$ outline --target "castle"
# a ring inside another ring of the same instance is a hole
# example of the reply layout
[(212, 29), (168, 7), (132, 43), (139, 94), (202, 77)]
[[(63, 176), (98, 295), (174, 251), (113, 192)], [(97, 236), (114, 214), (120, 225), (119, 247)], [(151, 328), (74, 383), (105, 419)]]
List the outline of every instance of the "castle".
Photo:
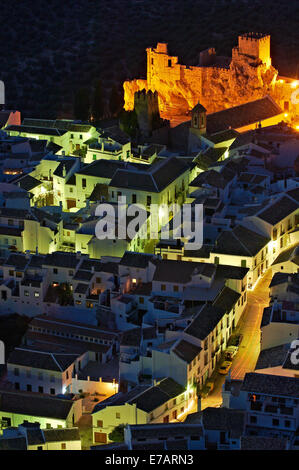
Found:
[(164, 118), (176, 123), (189, 119), (190, 110), (199, 102), (211, 113), (261, 98), (268, 94), (272, 96), (285, 111), (296, 112), (291, 103), (292, 79), (282, 79), (278, 77), (278, 72), (272, 65), (270, 53), (270, 36), (260, 33), (247, 33), (238, 37), (238, 46), (232, 49), (232, 58), (217, 56), (214, 48), (210, 48), (200, 53), (198, 66), (189, 66), (180, 64), (177, 56), (169, 56), (167, 44), (163, 43), (158, 43), (156, 48), (147, 48), (147, 80), (136, 79), (124, 82), (125, 110), (134, 110), (134, 94), (141, 90), (150, 90), (158, 93), (160, 114)]

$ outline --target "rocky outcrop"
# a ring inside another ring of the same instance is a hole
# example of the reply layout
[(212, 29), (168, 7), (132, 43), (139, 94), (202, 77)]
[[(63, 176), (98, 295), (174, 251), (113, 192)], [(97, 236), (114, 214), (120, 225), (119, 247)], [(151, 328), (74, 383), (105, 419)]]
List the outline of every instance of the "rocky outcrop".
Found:
[(180, 116), (182, 122), (198, 101), (211, 113), (261, 98), (268, 94), (275, 96), (275, 84), (278, 73), (276, 69), (257, 58), (237, 53), (231, 60), (229, 67), (223, 68), (214, 66), (202, 67), (188, 67), (176, 63), (169, 67), (162, 65), (151, 66), (150, 73), (150, 88), (147, 80), (137, 80), (124, 82), (125, 110), (131, 110), (134, 106), (134, 96), (136, 91), (144, 89), (158, 92), (160, 114), (162, 118), (172, 121)]

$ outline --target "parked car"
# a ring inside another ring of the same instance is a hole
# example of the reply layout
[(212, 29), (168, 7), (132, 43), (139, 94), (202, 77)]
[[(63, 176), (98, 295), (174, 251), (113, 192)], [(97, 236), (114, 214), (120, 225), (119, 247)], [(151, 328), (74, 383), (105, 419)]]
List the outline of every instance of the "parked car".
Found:
[(236, 346), (229, 346), (225, 351), (225, 360), (226, 358), (229, 362), (230, 361), (234, 358), (238, 351), (238, 347)]
[(213, 389), (214, 387), (214, 383), (212, 382), (207, 382), (202, 389), (200, 393), (200, 396), (204, 398), (206, 398)]
[(232, 336), (229, 342), (230, 347), (231, 346), (234, 346), (239, 347), (243, 338), (243, 335), (235, 335), (233, 336)]
[(221, 364), (218, 371), (221, 375), (226, 375), (229, 371), (231, 367), (232, 363), (231, 361), (224, 360)]

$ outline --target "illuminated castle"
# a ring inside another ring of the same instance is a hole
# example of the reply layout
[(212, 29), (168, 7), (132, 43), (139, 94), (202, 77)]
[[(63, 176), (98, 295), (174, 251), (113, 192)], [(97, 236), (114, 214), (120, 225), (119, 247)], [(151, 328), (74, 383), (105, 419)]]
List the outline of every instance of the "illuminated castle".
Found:
[[(210, 48), (200, 53), (198, 66), (190, 66), (179, 64), (178, 57), (169, 55), (167, 44), (159, 42), (155, 48), (147, 48), (147, 80), (136, 79), (124, 82), (125, 109), (131, 111), (134, 107), (134, 93), (143, 89), (158, 92), (160, 113), (163, 118), (179, 123), (187, 119), (191, 109), (199, 102), (211, 113), (261, 98), (269, 93), (286, 110), (283, 100), (290, 101), (289, 89), (283, 91), (281, 85), (282, 80), (277, 80), (278, 71), (272, 66), (270, 52), (270, 36), (260, 33), (248, 33), (238, 37), (238, 46), (233, 48), (231, 58), (217, 56), (214, 48)], [(280, 82), (280, 91), (277, 90), (277, 82)]]

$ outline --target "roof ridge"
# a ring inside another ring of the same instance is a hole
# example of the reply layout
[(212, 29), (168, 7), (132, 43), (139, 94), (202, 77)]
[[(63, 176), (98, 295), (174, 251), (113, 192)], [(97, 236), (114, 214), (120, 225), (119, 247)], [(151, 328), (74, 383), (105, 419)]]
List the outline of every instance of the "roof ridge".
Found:
[[(239, 240), (239, 242), (245, 250), (248, 254), (249, 253), (250, 256), (254, 256), (252, 254), (239, 238), (237, 237), (233, 231), (232, 229), (232, 231), (233, 235), (238, 242)], [(241, 225), (239, 225), (243, 228), (247, 228), (245, 227)], [(259, 235), (258, 233), (254, 232), (255, 233), (258, 235)]]
[(58, 362), (55, 357), (53, 353), (50, 354), (52, 358), (60, 370), (62, 373), (63, 371), (63, 370)]

